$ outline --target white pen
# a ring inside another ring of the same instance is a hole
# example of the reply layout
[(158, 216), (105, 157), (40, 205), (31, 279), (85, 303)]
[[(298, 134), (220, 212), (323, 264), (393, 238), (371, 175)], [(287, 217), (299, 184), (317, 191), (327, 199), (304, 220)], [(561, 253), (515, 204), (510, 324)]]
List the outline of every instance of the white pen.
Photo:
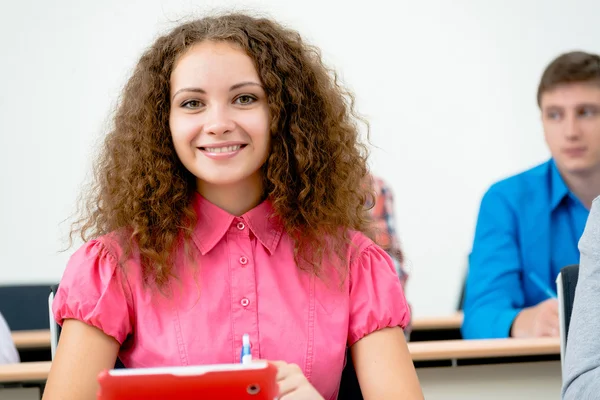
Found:
[(244, 334), (242, 338), (241, 364), (248, 364), (252, 362), (252, 357), (251, 350), (250, 339), (248, 334)]

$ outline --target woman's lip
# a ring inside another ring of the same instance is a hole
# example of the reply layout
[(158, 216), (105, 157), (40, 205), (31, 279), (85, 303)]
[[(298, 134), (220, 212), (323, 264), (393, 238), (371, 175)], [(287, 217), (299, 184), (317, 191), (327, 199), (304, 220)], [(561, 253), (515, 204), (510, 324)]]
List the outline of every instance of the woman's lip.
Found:
[[(198, 148), (206, 157), (217, 160), (224, 159), (226, 159), (234, 157), (238, 154), (245, 149), (246, 146), (242, 146), (238, 149), (233, 151), (225, 152), (211, 152), (207, 150), (203, 146), (202, 148)], [(224, 147), (226, 146), (221, 146)]]
[(204, 149), (209, 148), (218, 148), (236, 146), (242, 146), (242, 147), (247, 145), (247, 143), (243, 142), (234, 142), (233, 141), (229, 142), (215, 143), (198, 146), (196, 147)]

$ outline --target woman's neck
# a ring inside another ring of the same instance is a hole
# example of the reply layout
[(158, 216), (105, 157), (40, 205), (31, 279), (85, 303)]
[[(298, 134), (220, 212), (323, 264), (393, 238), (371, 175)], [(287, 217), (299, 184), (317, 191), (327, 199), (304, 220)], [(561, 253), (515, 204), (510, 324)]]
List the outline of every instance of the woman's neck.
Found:
[(263, 187), (262, 178), (258, 173), (241, 182), (229, 185), (217, 185), (197, 180), (197, 191), (207, 200), (222, 209), (236, 216), (240, 216), (260, 204), (263, 199)]

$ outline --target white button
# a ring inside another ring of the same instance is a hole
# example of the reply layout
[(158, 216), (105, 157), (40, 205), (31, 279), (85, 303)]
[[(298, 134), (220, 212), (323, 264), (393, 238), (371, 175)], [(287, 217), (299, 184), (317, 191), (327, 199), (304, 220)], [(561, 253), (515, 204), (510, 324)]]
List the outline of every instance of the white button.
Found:
[(238, 222), (237, 227), (239, 230), (243, 230), (245, 228), (245, 224), (242, 222)]
[(239, 260), (239, 261), (242, 265), (246, 265), (248, 261), (246, 257), (245, 256), (241, 256)]
[(250, 302), (249, 299), (245, 298), (243, 298), (240, 303), (243, 307), (247, 307), (248, 306)]

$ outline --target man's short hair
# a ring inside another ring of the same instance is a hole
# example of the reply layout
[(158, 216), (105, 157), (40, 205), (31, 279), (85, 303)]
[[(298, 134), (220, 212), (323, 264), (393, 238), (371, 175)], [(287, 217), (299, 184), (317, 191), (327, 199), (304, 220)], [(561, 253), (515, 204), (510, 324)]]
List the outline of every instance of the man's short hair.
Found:
[(548, 65), (543, 74), (538, 88), (537, 97), (538, 106), (541, 106), (541, 98), (543, 93), (563, 84), (589, 82), (596, 82), (600, 84), (600, 56), (582, 51), (574, 51), (562, 54), (555, 59)]

